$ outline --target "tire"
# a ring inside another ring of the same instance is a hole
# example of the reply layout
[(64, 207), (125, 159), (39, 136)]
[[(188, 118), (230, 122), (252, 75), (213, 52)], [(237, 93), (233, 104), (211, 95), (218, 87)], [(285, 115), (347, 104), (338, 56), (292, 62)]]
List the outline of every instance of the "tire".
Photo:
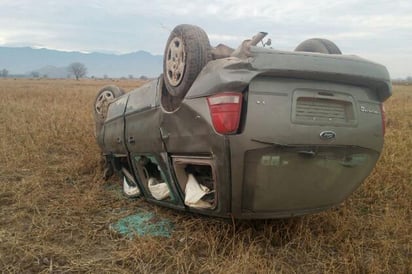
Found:
[(295, 51), (308, 52), (312, 52), (328, 54), (342, 54), (342, 53), (336, 44), (331, 41), (326, 39), (317, 38), (313, 38), (304, 41), (297, 46), (295, 50)]
[(119, 97), (123, 95), (125, 91), (116, 86), (110, 85), (102, 88), (98, 93), (95, 98), (93, 107), (93, 111), (95, 122), (95, 136), (97, 137), (100, 132), (106, 118), (109, 104)]
[(170, 95), (183, 99), (200, 72), (203, 68), (211, 59), (211, 46), (207, 35), (205, 31), (198, 26), (184, 24), (176, 26), (169, 36), (165, 49), (163, 64), (163, 72), (166, 89)]

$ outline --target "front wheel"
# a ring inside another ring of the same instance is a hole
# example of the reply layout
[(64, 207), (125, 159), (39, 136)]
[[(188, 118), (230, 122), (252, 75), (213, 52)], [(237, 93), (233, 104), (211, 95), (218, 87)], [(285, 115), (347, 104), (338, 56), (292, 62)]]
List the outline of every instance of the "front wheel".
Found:
[(121, 96), (126, 92), (118, 87), (113, 85), (109, 85), (102, 88), (97, 94), (94, 102), (93, 111), (95, 123), (95, 136), (99, 136), (98, 135), (100, 131), (103, 126), (104, 122), (107, 117), (108, 108), (110, 103), (114, 101), (117, 98)]
[(304, 41), (297, 46), (295, 50), (295, 51), (308, 52), (312, 52), (328, 54), (342, 54), (342, 53), (335, 43), (329, 40), (320, 38), (313, 38)]

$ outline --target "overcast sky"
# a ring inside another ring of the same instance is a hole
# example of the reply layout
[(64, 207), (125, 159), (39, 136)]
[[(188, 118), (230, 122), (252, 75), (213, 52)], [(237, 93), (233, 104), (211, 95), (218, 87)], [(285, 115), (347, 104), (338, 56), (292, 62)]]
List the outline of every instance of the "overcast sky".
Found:
[(235, 48), (243, 40), (250, 37), (258, 31), (267, 31), (272, 40), (272, 48), (283, 50), (292, 50), (303, 40), (315, 37), (327, 38), (335, 42), (344, 54), (354, 54), (387, 65), (392, 78), (412, 76), (412, 0), (368, 0), (362, 1), (348, 0), (310, 1), (288, 0), (284, 1), (268, 0), (194, 0), (190, 1), (134, 0), (73, 0), (69, 1), (45, 0), (0, 0), (0, 46), (21, 46), (42, 47), (69, 51), (126, 53), (140, 50), (144, 50), (155, 54), (162, 54), (170, 31), (177, 24), (186, 23), (198, 25), (205, 29), (209, 36), (212, 46), (222, 42)]

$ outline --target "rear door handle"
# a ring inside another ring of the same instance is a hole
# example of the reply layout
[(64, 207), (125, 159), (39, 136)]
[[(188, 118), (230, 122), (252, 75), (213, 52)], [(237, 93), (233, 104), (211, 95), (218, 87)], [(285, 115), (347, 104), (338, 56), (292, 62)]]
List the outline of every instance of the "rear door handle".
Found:
[(168, 134), (166, 130), (161, 127), (160, 128), (160, 134), (162, 139), (165, 140), (169, 138), (170, 134), (169, 133)]
[(134, 144), (135, 142), (135, 140), (133, 136), (129, 136), (131, 137), (128, 137), (128, 143), (130, 144)]
[(312, 158), (316, 156), (316, 152), (311, 150), (304, 150), (296, 152), (301, 156), (307, 158)]
[(122, 143), (122, 139), (119, 137), (117, 137), (116, 140), (117, 144), (121, 144)]

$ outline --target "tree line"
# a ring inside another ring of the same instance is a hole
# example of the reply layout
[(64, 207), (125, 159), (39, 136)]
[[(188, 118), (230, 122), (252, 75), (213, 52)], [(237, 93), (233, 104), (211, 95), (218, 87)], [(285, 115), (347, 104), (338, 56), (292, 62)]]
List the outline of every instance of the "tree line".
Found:
[[(70, 78), (73, 76), (78, 80), (81, 78), (85, 77), (87, 74), (87, 68), (83, 63), (77, 62), (75, 62), (70, 64), (67, 68), (68, 76), (66, 77)], [(8, 70), (4, 68), (4, 69), (0, 70), (0, 77), (5, 78), (9, 76), (18, 77), (27, 77), (27, 75), (10, 75)], [(31, 77), (36, 78), (44, 77), (42, 78), (48, 78), (48, 75), (46, 74), (41, 75), (39, 71), (33, 71), (29, 73), (30, 78)], [(149, 78), (143, 75), (137, 78), (135, 78), (132, 74), (129, 74), (127, 78), (131, 79), (148, 80)], [(103, 76), (104, 80), (109, 78), (108, 74)], [(91, 76), (92, 79), (96, 77), (92, 76)], [(127, 77), (123, 77), (121, 78), (125, 78)]]
[[(78, 80), (83, 77), (85, 77), (87, 73), (87, 69), (85, 65), (83, 63), (77, 62), (73, 62), (75, 63), (71, 63), (67, 68), (69, 74), (72, 75)], [(9, 76), (9, 72), (8, 70), (4, 68), (5, 69), (0, 70), (0, 77), (1, 77), (5, 78)], [(29, 75), (35, 78), (36, 78), (40, 77), (40, 73), (37, 71), (32, 71)], [(47, 75), (42, 76), (47, 78)]]

